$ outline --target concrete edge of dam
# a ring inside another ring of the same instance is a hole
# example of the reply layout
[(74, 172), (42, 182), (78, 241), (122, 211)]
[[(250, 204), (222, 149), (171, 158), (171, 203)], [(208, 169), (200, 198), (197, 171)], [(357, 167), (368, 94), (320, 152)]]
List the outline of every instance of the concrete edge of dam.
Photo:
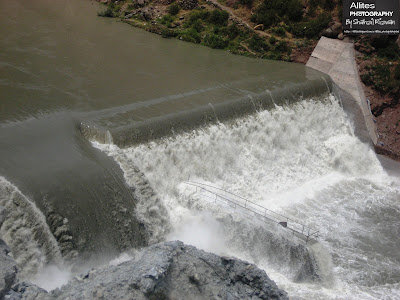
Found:
[(244, 95), (238, 98), (234, 98), (224, 102), (203, 104), (197, 107), (183, 110), (161, 116), (155, 117), (142, 121), (134, 121), (128, 125), (112, 128), (103, 127), (89, 121), (82, 121), (80, 124), (80, 130), (84, 137), (91, 141), (96, 141), (100, 143), (113, 143), (122, 148), (128, 147), (136, 144), (145, 143), (165, 137), (169, 137), (184, 132), (188, 132), (209, 124), (228, 121), (252, 114), (258, 111), (271, 109), (278, 105), (289, 105), (297, 102), (300, 100), (314, 97), (319, 98), (334, 91), (334, 85), (331, 79), (324, 74), (318, 72), (320, 75), (306, 82), (289, 84), (283, 87), (277, 88), (271, 91), (268, 90), (260, 94)]
[(362, 116), (363, 116), (366, 128), (369, 134), (370, 139), (375, 147), (377, 146), (379, 136), (374, 117), (371, 112), (369, 101), (366, 97), (363, 88), (358, 71), (355, 59), (355, 52), (353, 43), (345, 42), (340, 40), (321, 37), (306, 65), (306, 66), (317, 70), (329, 75), (335, 84), (341, 89), (352, 96), (361, 109)]

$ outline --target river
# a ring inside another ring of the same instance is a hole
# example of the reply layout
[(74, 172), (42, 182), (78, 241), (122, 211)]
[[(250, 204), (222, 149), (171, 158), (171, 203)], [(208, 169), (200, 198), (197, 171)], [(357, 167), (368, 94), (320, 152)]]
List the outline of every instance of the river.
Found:
[[(89, 267), (103, 264), (124, 252), (165, 239), (177, 239), (218, 254), (232, 255), (255, 263), (294, 298), (307, 299), (400, 299), (399, 183), (396, 170), (386, 171), (368, 144), (362, 143), (354, 133), (354, 125), (335, 97), (329, 94), (333, 87), (327, 77), (302, 65), (246, 58), (175, 40), (164, 39), (115, 20), (97, 17), (98, 3), (84, 0), (36, 1), (0, 0), (0, 89), (0, 205), (7, 211), (0, 233), (9, 245), (25, 277), (49, 289), (65, 282), (83, 261)], [(272, 242), (268, 233), (275, 230), (227, 208), (187, 194), (184, 183), (188, 179), (203, 182), (235, 193), (292, 218), (320, 231), (319, 243), (308, 245), (318, 264), (318, 280), (300, 280), (294, 275), (297, 264), (286, 256), (289, 243), (296, 242), (274, 233), (281, 243)]]

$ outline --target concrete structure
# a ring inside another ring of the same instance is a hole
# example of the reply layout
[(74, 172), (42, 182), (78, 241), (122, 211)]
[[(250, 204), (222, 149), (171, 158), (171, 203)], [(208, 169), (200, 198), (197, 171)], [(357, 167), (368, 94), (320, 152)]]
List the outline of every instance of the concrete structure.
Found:
[(339, 87), (350, 94), (357, 102), (360, 107), (371, 139), (374, 145), (376, 145), (378, 140), (378, 134), (374, 118), (371, 112), (368, 99), (366, 99), (356, 64), (353, 44), (335, 39), (330, 39), (325, 37), (321, 37), (306, 65), (307, 66), (325, 73), (328, 74)]

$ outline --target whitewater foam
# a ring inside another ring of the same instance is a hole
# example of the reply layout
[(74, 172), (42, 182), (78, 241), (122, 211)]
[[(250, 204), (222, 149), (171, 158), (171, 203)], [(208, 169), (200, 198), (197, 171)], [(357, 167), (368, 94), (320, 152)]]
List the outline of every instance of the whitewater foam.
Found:
[(44, 216), (34, 203), (21, 193), (19, 189), (4, 178), (0, 176), (0, 205), (4, 210), (4, 217), (2, 224), (0, 224), (0, 235), (10, 247), (13, 256), (20, 270), (20, 277), (23, 279), (31, 278), (42, 272), (46, 272), (45, 269), (50, 264), (57, 266), (62, 266), (62, 256), (56, 240), (52, 234), (47, 224)]
[(61, 267), (58, 265), (47, 265), (40, 270), (37, 274), (30, 279), (32, 283), (48, 291), (54, 290), (56, 288), (60, 287), (68, 282), (72, 277), (72, 273), (69, 267)]
[[(266, 270), (277, 283), (292, 295), (306, 299), (372, 299), (379, 296), (395, 299), (400, 294), (395, 282), (400, 282), (400, 258), (397, 250), (400, 246), (396, 233), (400, 227), (400, 218), (398, 185), (383, 169), (370, 146), (361, 142), (354, 134), (354, 130), (337, 100), (332, 95), (323, 101), (306, 100), (287, 107), (276, 106), (274, 110), (261, 112), (226, 124), (221, 123), (176, 136), (125, 149), (121, 149), (114, 145), (95, 145), (116, 159), (126, 174), (129, 169), (129, 164), (133, 164), (143, 172), (170, 214), (158, 225), (153, 227), (153, 231), (163, 230), (161, 223), (169, 222), (172, 228), (167, 238), (172, 240), (177, 238), (201, 248), (221, 254), (229, 254), (255, 263)], [(309, 247), (320, 267), (317, 271), (320, 281), (312, 283), (297, 278), (304, 268), (312, 268), (313, 262), (306, 266), (300, 265), (306, 256), (295, 259), (290, 255), (296, 247), (285, 241), (276, 242), (281, 234), (278, 227), (268, 230), (276, 233), (269, 235), (264, 224), (195, 196), (187, 197), (180, 184), (189, 179), (215, 186), (239, 195), (268, 208), (289, 216), (321, 231), (319, 248)]]

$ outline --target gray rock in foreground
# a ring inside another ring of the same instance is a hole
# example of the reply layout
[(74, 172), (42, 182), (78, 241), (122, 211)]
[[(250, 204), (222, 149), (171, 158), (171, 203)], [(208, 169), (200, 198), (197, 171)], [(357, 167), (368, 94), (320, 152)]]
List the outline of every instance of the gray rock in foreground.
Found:
[(66, 285), (49, 293), (24, 283), (15, 285), (9, 295), (11, 299), (139, 299), (259, 299), (288, 299), (286, 292), (280, 290), (264, 271), (258, 269), (255, 265), (233, 258), (222, 257), (199, 250), (194, 247), (185, 245), (180, 241), (155, 244), (142, 250), (131, 260), (116, 266), (111, 266), (97, 270), (93, 270), (82, 277), (76, 277)]
[(7, 245), (4, 241), (0, 239), (0, 298), (1, 300), (10, 289), (15, 282), (17, 278), (17, 269), (16, 264), (13, 258), (7, 254), (11, 251)]

